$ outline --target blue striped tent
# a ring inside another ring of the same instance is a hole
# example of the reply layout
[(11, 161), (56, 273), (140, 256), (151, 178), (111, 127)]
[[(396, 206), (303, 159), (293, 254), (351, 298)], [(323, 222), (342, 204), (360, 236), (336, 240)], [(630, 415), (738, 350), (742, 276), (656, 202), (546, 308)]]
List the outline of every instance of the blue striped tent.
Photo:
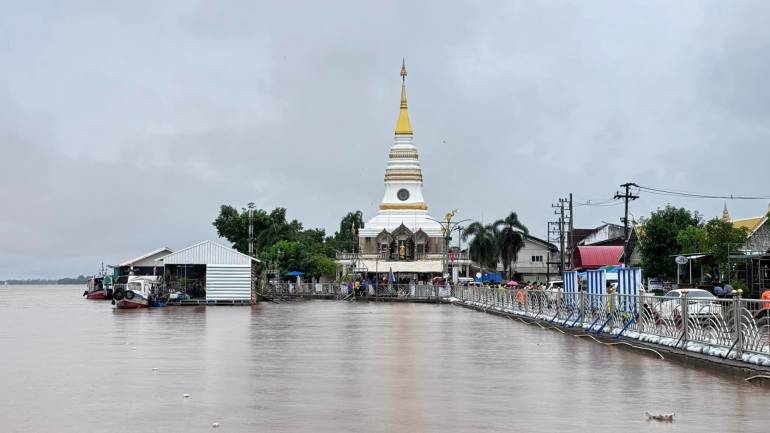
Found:
[(569, 307), (573, 307), (577, 306), (578, 292), (578, 280), (576, 271), (564, 271), (563, 274), (563, 281), (565, 300), (565, 304)]
[(606, 295), (606, 271), (602, 269), (603, 270), (595, 270), (587, 271), (587, 277), (586, 275), (587, 282), (588, 304), (590, 309), (597, 309), (601, 308), (603, 299), (602, 295)]
[(637, 309), (637, 301), (642, 281), (640, 268), (624, 268), (618, 270), (618, 285), (617, 292), (619, 296), (619, 309), (628, 312), (636, 313)]

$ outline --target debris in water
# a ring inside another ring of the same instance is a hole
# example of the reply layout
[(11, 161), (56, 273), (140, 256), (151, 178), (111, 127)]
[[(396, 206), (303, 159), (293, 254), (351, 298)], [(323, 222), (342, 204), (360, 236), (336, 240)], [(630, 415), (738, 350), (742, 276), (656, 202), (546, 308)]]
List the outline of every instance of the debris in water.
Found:
[(212, 424), (212, 428), (217, 428), (221, 425), (220, 424), (219, 422), (215, 422), (213, 423)]
[(190, 396), (191, 395), (186, 393), (182, 395), (184, 396), (183, 397), (185, 398), (189, 398)]
[(674, 414), (663, 414), (653, 415), (648, 412), (645, 412), (646, 415), (648, 420), (653, 420), (661, 422), (673, 422), (673, 420)]
[(158, 367), (154, 367), (153, 366), (152, 371), (157, 371), (160, 369)]

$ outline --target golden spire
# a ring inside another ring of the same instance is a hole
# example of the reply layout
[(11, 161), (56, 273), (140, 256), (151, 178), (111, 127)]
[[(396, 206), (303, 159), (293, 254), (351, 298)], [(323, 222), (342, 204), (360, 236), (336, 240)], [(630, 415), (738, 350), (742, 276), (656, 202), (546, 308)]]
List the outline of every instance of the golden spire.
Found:
[(723, 210), (722, 220), (727, 223), (729, 223), (731, 220), (730, 215), (729, 213), (725, 202)]
[(407, 98), (406, 94), (405, 81), (407, 74), (405, 63), (405, 60), (402, 60), (402, 67), (400, 73), (402, 80), (402, 86), (400, 106), (400, 110), (395, 131), (395, 135), (412, 135), (413, 133), (410, 120), (409, 119), (407, 107)]

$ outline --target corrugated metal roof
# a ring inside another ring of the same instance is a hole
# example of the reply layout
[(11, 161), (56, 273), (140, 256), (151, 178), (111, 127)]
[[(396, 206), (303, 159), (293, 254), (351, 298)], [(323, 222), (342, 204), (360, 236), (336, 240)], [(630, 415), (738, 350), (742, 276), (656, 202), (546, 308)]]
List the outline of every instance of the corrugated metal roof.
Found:
[(623, 246), (577, 246), (575, 256), (575, 267), (583, 269), (593, 269), (610, 265), (620, 265), (619, 259), (623, 253)]
[[(154, 263), (156, 259), (167, 255), (173, 253), (173, 250), (167, 247), (164, 247), (135, 258), (122, 263), (117, 266), (148, 266), (159, 265), (156, 263)], [(140, 263), (144, 261), (147, 261), (147, 263)]]
[(259, 262), (259, 260), (212, 241), (204, 241), (173, 253), (157, 259), (165, 264), (239, 264), (246, 265), (250, 264), (252, 260)]

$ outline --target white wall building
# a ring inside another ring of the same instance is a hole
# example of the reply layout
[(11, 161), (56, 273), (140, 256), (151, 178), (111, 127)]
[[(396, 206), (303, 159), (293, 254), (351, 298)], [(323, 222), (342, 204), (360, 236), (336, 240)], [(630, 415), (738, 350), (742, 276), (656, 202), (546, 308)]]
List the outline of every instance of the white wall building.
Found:
[[(560, 259), (558, 248), (551, 243), (533, 236), (526, 236), (524, 242), (524, 246), (519, 252), (517, 261), (512, 264), (511, 271), (520, 281), (531, 281), (546, 282), (550, 280), (560, 279), (558, 263)], [(503, 266), (500, 262), (497, 271), (503, 271)]]
[(172, 287), (181, 281), (195, 280), (205, 292), (205, 299), (215, 301), (250, 301), (255, 275), (255, 265), (259, 260), (212, 241), (204, 241), (162, 257), (157, 260), (164, 265), (164, 278), (167, 284)]

